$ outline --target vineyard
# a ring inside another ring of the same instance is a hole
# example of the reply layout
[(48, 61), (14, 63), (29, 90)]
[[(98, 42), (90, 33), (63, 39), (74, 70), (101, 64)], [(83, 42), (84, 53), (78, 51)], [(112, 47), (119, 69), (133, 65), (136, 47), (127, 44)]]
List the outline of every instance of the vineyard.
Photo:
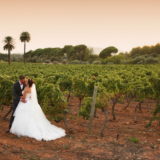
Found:
[[(72, 125), (70, 124), (72, 120), (81, 121), (84, 123), (79, 125), (85, 126), (85, 136), (91, 136), (106, 137), (110, 123), (117, 123), (120, 118), (119, 116), (121, 111), (127, 114), (128, 110), (132, 110), (132, 117), (131, 119), (135, 125), (139, 123), (140, 116), (142, 116), (146, 108), (149, 109), (147, 120), (141, 127), (145, 128), (146, 131), (152, 128), (152, 124), (156, 126), (157, 132), (160, 125), (160, 65), (63, 65), (41, 64), (30, 64), (14, 63), (9, 66), (7, 63), (0, 63), (0, 103), (1, 113), (6, 112), (6, 108), (12, 105), (12, 84), (18, 79), (19, 75), (25, 75), (26, 77), (33, 78), (36, 84), (39, 103), (50, 120), (62, 123), (67, 131), (69, 137), (74, 133)], [(94, 131), (94, 121), (98, 120), (101, 123), (96, 131)], [(137, 143), (138, 139), (131, 136), (130, 141)], [(120, 133), (116, 132), (116, 140), (118, 141)], [(95, 112), (93, 109), (94, 105), (95, 101)], [(3, 114), (3, 118), (7, 115)], [(122, 118), (125, 122), (125, 117)]]

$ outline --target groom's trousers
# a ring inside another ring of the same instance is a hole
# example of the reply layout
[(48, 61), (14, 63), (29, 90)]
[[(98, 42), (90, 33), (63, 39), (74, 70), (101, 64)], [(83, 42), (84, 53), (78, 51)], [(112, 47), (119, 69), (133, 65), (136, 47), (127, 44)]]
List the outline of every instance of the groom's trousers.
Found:
[(20, 100), (15, 100), (13, 101), (12, 110), (12, 114), (10, 120), (9, 127), (9, 131), (11, 127), (14, 120), (14, 113), (18, 105), (19, 101)]

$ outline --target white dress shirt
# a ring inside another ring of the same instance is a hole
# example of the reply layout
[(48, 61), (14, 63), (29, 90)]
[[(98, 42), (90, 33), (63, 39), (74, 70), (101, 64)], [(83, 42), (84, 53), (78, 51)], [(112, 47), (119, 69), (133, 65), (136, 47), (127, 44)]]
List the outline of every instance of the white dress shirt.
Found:
[(23, 88), (23, 85), (19, 80), (19, 83), (22, 91)]

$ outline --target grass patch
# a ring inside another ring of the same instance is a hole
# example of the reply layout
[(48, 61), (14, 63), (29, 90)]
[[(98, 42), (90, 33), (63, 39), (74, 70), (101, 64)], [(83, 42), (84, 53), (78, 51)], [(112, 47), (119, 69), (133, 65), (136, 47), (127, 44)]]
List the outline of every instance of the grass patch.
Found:
[(130, 137), (128, 140), (133, 143), (139, 143), (139, 139), (135, 137)]

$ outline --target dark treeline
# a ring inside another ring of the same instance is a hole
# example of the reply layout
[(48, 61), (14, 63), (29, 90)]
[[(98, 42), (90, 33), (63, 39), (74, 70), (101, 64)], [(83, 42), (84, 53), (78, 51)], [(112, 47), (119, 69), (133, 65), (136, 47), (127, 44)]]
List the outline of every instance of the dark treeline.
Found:
[[(49, 48), (39, 49), (25, 53), (25, 61), (27, 62), (42, 63), (65, 63), (78, 64), (82, 63), (105, 64), (153, 64), (160, 63), (160, 44), (157, 44), (153, 46), (149, 46), (139, 47), (133, 48), (130, 52), (122, 53), (118, 53), (118, 49), (114, 46), (110, 46), (104, 49), (99, 53), (95, 54), (93, 54), (93, 49), (89, 48), (85, 45), (84, 44), (80, 44), (80, 45), (73, 46), (71, 45), (67, 45), (62, 48)], [(23, 61), (23, 56), (19, 54), (12, 54), (11, 57), (11, 61)], [(0, 60), (7, 61), (7, 55), (5, 54), (0, 54)]]
[(142, 63), (146, 64), (151, 63), (149, 64), (160, 63), (160, 45), (159, 43), (153, 46), (146, 46), (133, 48), (129, 54), (130, 60), (131, 58), (131, 63), (137, 63), (144, 64)]
[(93, 50), (89, 48), (85, 45), (81, 44), (82, 45), (71, 46), (73, 45), (67, 45), (63, 47), (65, 48), (52, 48), (38, 49), (34, 51), (30, 51), (26, 53), (26, 61), (31, 62), (36, 62), (53, 63), (83, 63), (87, 62), (91, 63), (98, 58), (98, 55), (93, 54)]
[(123, 53), (119, 53), (114, 56), (111, 56), (104, 59), (101, 62), (105, 64), (136, 64), (155, 64), (160, 63), (160, 45), (158, 42), (158, 44), (151, 46), (146, 46), (133, 48), (130, 52)]

